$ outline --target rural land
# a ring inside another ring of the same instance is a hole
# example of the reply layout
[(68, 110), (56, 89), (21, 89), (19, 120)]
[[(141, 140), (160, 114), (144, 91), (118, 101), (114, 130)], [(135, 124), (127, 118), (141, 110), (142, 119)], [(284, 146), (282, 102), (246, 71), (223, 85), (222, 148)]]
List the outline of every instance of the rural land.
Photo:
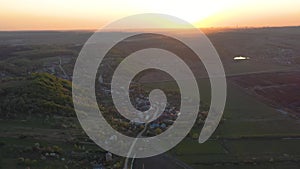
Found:
[[(127, 159), (113, 154), (102, 149), (89, 138), (82, 128), (78, 120), (73, 106), (72, 93), (72, 83), (73, 71), (76, 60), (84, 44), (94, 32), (90, 31), (6, 31), (0, 32), (0, 169), (121, 169), (125, 168), (142, 169), (238, 169), (300, 169), (300, 27), (266, 27), (264, 28), (207, 28), (202, 30), (207, 36), (216, 49), (224, 66), (227, 82), (227, 99), (225, 109), (220, 124), (210, 139), (202, 144), (198, 144), (198, 137), (210, 109), (211, 85), (205, 68), (199, 60), (191, 53), (184, 53), (167, 39), (159, 39), (160, 44), (156, 44), (158, 37), (151, 37), (147, 36), (131, 41), (125, 41), (120, 44), (120, 48), (112, 48), (104, 58), (105, 63), (100, 66), (97, 74), (99, 78), (96, 82), (96, 95), (99, 107), (102, 111), (106, 120), (114, 129), (127, 136), (134, 137), (142, 133), (142, 137), (150, 137), (158, 135), (167, 130), (180, 115), (180, 93), (177, 83), (167, 74), (154, 70), (146, 71), (135, 77), (134, 82), (130, 86), (130, 98), (133, 105), (140, 111), (147, 111), (150, 107), (148, 96), (150, 91), (159, 88), (166, 93), (168, 103), (163, 113), (160, 117), (149, 124), (134, 123), (121, 116), (113, 105), (110, 87), (111, 76), (115, 69), (131, 50), (133, 45), (138, 48), (144, 45), (169, 45), (163, 46), (176, 52), (189, 66), (196, 76), (200, 93), (201, 101), (197, 119), (192, 129), (183, 141), (166, 153), (153, 157), (141, 159)], [(186, 34), (187, 38), (192, 41), (193, 35)], [(113, 137), (106, 142), (114, 141)]]

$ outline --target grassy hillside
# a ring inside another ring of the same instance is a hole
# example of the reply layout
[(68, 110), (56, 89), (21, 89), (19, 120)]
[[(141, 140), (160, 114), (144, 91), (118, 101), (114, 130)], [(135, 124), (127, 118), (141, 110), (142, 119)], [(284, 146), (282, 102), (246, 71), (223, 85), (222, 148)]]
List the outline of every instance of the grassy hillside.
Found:
[(37, 115), (52, 115), (75, 116), (73, 108), (71, 92), (71, 82), (61, 79), (49, 74), (45, 73), (39, 73), (30, 75), (24, 79), (13, 79), (0, 84), (0, 112), (1, 118), (14, 118), (26, 116)]

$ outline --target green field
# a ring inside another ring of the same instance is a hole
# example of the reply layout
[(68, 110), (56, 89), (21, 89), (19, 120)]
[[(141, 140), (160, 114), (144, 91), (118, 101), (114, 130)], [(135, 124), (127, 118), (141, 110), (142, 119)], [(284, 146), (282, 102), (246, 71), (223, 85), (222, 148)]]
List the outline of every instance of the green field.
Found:
[[(245, 169), (250, 168), (259, 169), (268, 168), (285, 169), (283, 168), (294, 169), (299, 168), (300, 156), (300, 128), (299, 129), (300, 120), (292, 118), (288, 115), (283, 115), (278, 111), (256, 99), (248, 95), (239, 88), (230, 83), (228, 85), (228, 95), (225, 109), (222, 121), (213, 135), (206, 143), (198, 144), (197, 140), (192, 140), (191, 138), (187, 138), (174, 148), (170, 153), (191, 166), (196, 169), (230, 168)], [(207, 103), (210, 101), (210, 86), (207, 79), (200, 79), (199, 82), (201, 100)], [(164, 88), (168, 90), (177, 90), (176, 85), (170, 81), (163, 83), (155, 83), (150, 85), (154, 87)], [(197, 129), (193, 129), (194, 133)]]

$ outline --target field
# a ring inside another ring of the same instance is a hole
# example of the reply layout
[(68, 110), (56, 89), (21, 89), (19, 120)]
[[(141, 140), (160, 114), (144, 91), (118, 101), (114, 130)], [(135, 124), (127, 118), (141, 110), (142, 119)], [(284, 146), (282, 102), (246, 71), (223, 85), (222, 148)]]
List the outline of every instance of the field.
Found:
[(289, 111), (291, 115), (300, 116), (300, 93), (295, 91), (299, 90), (300, 80), (300, 72), (296, 71), (291, 72), (271, 73), (256, 74), (245, 76), (236, 76), (229, 79), (249, 93), (278, 109), (283, 113), (288, 113)]
[[(191, 138), (187, 138), (173, 149), (170, 153), (182, 160), (196, 169), (229, 168), (245, 169), (250, 168), (285, 168), (294, 169), (299, 168), (300, 153), (300, 149), (294, 148), (299, 146), (300, 142), (300, 127), (299, 129), (300, 120), (285, 114), (263, 103), (244, 92), (242, 89), (230, 83), (228, 89), (228, 94), (225, 111), (221, 122), (218, 128), (210, 140), (205, 143), (201, 144)], [(209, 83), (206, 78), (199, 81), (201, 99), (205, 102), (209, 102)], [(170, 81), (163, 83), (154, 83), (149, 86), (176, 90), (176, 85)], [(200, 129), (194, 128), (192, 132), (200, 132)]]

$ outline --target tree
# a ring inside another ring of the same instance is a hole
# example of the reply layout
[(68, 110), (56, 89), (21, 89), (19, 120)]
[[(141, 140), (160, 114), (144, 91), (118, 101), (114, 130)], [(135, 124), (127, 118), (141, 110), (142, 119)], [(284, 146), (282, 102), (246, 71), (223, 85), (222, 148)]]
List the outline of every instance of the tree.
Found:
[(160, 128), (156, 128), (158, 129), (155, 129), (155, 134), (158, 135), (162, 133), (162, 130)]

